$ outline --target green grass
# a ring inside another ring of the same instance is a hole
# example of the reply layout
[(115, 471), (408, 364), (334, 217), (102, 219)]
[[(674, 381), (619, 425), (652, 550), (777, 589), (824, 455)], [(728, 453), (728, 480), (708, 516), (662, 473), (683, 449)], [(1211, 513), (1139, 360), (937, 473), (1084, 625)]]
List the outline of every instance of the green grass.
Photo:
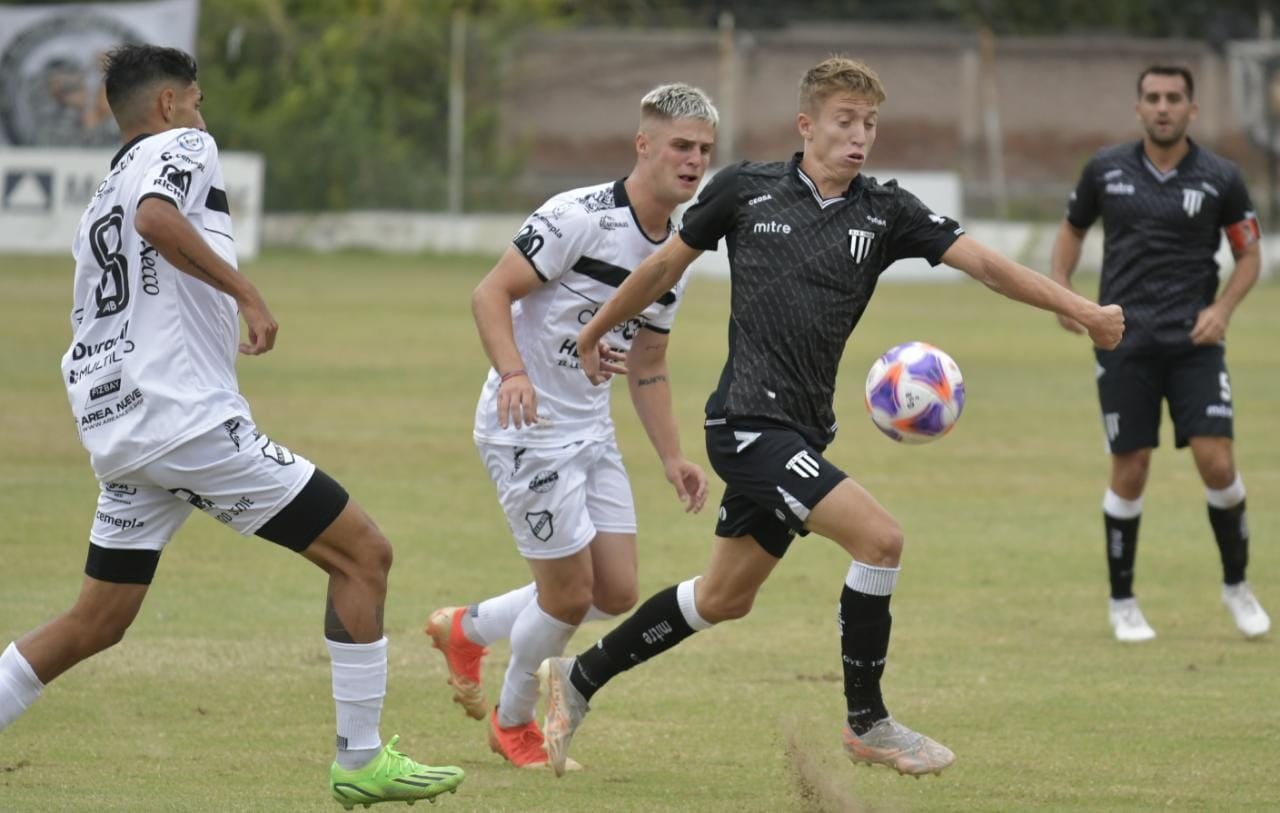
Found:
[[(387, 617), (392, 669), (383, 727), (416, 758), (465, 766), (469, 779), (442, 811), (1027, 811), (1274, 810), (1280, 795), (1280, 657), (1274, 640), (1245, 643), (1218, 602), (1218, 564), (1193, 463), (1166, 438), (1155, 459), (1143, 523), (1138, 586), (1158, 641), (1124, 648), (1110, 638), (1099, 505), (1107, 471), (1087, 343), (1058, 330), (1051, 317), (1003, 300), (974, 284), (883, 287), (847, 350), (837, 411), (845, 426), (829, 454), (900, 517), (908, 538), (885, 686), (893, 713), (953, 747), (960, 761), (942, 777), (912, 782), (884, 769), (852, 768), (840, 753), (840, 659), (833, 614), (848, 559), (835, 545), (813, 537), (798, 542), (761, 594), (751, 618), (697, 636), (668, 655), (623, 676), (598, 697), (573, 751), (588, 769), (564, 779), (512, 769), (487, 750), (484, 728), (450, 702), (441, 661), (419, 630), (432, 607), (480, 599), (527, 581), (470, 438), (473, 409), (486, 366), (471, 323), (466, 296), (489, 262), (472, 258), (269, 254), (250, 268), (283, 327), (274, 353), (241, 362), (241, 382), (261, 426), (335, 475), (359, 498), (397, 545)], [(124, 644), (63, 675), (28, 714), (0, 736), (0, 810), (113, 811), (340, 810), (326, 796), (333, 716), (322, 628), (323, 578), (295, 555), (195, 516), (166, 551), (155, 586)], [(3, 383), (0, 394), (0, 645), (67, 607), (77, 593), (97, 488), (72, 427), (57, 370), (69, 333), (70, 267), (62, 257), (0, 257)], [(1280, 431), (1275, 322), (1280, 286), (1262, 285), (1232, 323), (1230, 359), (1238, 409), (1238, 459), (1251, 493), (1255, 588), (1274, 613), (1280, 613)], [(968, 408), (954, 434), (931, 447), (898, 447), (877, 434), (861, 408), (862, 375), (879, 352), (907, 338), (933, 341), (955, 356), (967, 376)], [(620, 389), (617, 416), (641, 517), (641, 596), (699, 572), (708, 556), (713, 516), (683, 517)], [(723, 363), (727, 286), (722, 280), (693, 282), (673, 338), (673, 378), (686, 452), (702, 462), (700, 408)], [(484, 676), (496, 688), (508, 651), (499, 645)], [(571, 651), (587, 646), (609, 628), (592, 623), (574, 638)]]

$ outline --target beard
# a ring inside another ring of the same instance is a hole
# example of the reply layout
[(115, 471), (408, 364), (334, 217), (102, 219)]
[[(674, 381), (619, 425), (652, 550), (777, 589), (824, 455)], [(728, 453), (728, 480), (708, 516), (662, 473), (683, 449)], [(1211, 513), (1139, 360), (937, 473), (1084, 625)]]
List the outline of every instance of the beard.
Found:
[(1184, 139), (1186, 131), (1185, 125), (1176, 129), (1166, 136), (1159, 135), (1154, 126), (1146, 128), (1147, 136), (1154, 144), (1162, 148), (1168, 148), (1176, 145)]

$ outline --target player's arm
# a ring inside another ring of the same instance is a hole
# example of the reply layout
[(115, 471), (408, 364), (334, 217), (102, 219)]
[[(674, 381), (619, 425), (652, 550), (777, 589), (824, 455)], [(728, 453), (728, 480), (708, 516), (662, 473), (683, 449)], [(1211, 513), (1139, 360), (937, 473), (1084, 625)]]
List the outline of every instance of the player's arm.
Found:
[(1096, 345), (1104, 349), (1112, 349), (1119, 344), (1124, 328), (1123, 310), (1117, 305), (1100, 306), (1030, 269), (979, 243), (966, 235), (961, 235), (941, 256), (942, 262), (971, 276), (995, 291), (1015, 300), (1071, 318), (1082, 325)]
[(501, 377), (498, 393), (498, 422), (504, 430), (512, 423), (517, 428), (536, 423), (536, 394), (515, 341), (511, 305), (541, 285), (542, 281), (528, 260), (513, 246), (509, 246), (495, 265), (474, 289), (471, 299), (473, 315), (483, 347), (493, 367)]
[[(1083, 244), (1087, 230), (1076, 226), (1064, 217), (1060, 225), (1052, 247), (1050, 279), (1065, 288), (1071, 289), (1070, 279), (1080, 260)], [(1056, 315), (1061, 326), (1070, 332), (1080, 334), (1086, 332), (1080, 323), (1060, 313)]]
[(1199, 313), (1191, 333), (1193, 344), (1215, 344), (1224, 341), (1228, 323), (1236, 308), (1259, 278), (1261, 269), (1261, 256), (1256, 219), (1227, 228), (1228, 237), (1235, 259), (1235, 267), (1227, 283), (1214, 302)]
[(706, 474), (699, 466), (686, 459), (681, 450), (678, 428), (673, 409), (666, 352), (670, 335), (648, 329), (641, 329), (636, 337), (628, 354), (628, 383), (634, 408), (663, 465), (666, 477), (674, 487), (687, 512), (699, 512), (705, 503), (708, 487)]
[(240, 351), (248, 355), (255, 355), (267, 352), (273, 348), (279, 327), (260, 294), (251, 281), (223, 259), (214, 251), (171, 200), (162, 196), (149, 196), (140, 201), (135, 214), (135, 227), (139, 235), (154, 247), (175, 268), (233, 297), (247, 325), (249, 341), (240, 343)]
[(592, 319), (579, 333), (578, 348), (582, 370), (595, 385), (608, 379), (607, 371), (601, 369), (599, 344), (603, 336), (615, 325), (635, 316), (676, 285), (688, 267), (703, 251), (688, 246), (680, 235), (675, 235), (630, 274), (613, 296), (606, 301)]

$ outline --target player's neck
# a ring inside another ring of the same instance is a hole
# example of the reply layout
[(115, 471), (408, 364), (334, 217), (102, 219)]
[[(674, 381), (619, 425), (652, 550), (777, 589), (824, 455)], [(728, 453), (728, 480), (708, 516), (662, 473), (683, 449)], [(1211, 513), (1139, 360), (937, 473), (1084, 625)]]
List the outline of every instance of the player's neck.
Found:
[(844, 196), (859, 173), (855, 171), (852, 175), (846, 176), (840, 173), (829, 169), (806, 152), (802, 157), (800, 167), (806, 176), (813, 182), (823, 199), (827, 200)]
[(1177, 166), (1186, 156), (1190, 151), (1190, 143), (1186, 137), (1171, 145), (1166, 146), (1157, 144), (1148, 137), (1144, 139), (1144, 154), (1154, 167), (1163, 172), (1168, 172)]
[(655, 196), (638, 171), (633, 171), (623, 183), (637, 221), (644, 233), (652, 239), (662, 239), (667, 235), (669, 221), (674, 207), (659, 201)]

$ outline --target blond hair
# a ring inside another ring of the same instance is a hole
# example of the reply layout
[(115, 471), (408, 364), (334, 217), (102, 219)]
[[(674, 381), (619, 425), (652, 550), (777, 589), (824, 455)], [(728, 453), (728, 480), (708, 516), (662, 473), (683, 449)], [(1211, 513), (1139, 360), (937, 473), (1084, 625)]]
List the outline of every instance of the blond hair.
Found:
[(839, 56), (832, 56), (815, 65), (806, 72), (800, 83), (799, 96), (800, 109), (809, 112), (815, 112), (827, 98), (836, 93), (843, 92), (872, 101), (877, 105), (885, 101), (886, 95), (878, 75), (869, 66), (859, 61)]
[(641, 99), (641, 119), (654, 118), (666, 121), (688, 118), (703, 121), (715, 128), (718, 124), (719, 116), (718, 111), (705, 92), (698, 88), (681, 83), (659, 85)]

